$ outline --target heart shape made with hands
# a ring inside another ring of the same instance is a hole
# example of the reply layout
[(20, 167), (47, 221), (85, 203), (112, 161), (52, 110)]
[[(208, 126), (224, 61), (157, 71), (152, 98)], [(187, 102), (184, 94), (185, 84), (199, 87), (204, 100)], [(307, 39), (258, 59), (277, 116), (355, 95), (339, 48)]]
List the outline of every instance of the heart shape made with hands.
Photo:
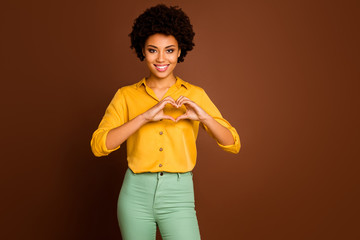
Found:
[(163, 109), (164, 114), (172, 117), (176, 120), (179, 117), (185, 114), (186, 114), (187, 110), (188, 109), (184, 106), (186, 105), (182, 105), (178, 107), (176, 107), (168, 103), (168, 105), (167, 103)]

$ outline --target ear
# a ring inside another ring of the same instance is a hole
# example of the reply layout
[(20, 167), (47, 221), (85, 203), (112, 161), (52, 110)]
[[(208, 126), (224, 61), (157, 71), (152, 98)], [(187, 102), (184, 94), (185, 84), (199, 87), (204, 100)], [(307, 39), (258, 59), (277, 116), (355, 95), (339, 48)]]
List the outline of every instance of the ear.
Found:
[(142, 53), (145, 58), (145, 51), (143, 47), (142, 52)]

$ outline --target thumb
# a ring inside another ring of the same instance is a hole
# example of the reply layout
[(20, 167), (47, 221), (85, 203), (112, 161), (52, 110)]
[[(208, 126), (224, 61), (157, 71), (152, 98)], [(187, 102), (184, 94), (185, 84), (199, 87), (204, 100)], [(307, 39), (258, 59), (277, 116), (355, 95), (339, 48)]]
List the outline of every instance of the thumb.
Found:
[(162, 119), (166, 119), (171, 120), (175, 122), (177, 121), (171, 116), (167, 115), (163, 115), (162, 118)]
[(180, 116), (176, 118), (176, 122), (180, 121), (178, 120), (187, 119), (188, 117), (186, 113), (182, 115), (180, 115)]

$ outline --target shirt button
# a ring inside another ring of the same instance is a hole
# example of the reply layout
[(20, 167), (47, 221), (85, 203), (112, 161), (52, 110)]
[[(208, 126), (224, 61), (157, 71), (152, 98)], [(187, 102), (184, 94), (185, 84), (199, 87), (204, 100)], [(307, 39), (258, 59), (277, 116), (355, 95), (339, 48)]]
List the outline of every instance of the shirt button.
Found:
[(159, 151), (163, 151), (163, 148), (160, 148)]
[(163, 131), (160, 131), (159, 134), (162, 135), (163, 135)]
[(160, 172), (160, 176), (163, 176), (163, 172)]
[(159, 167), (162, 167), (164, 165), (160, 164), (159, 163)]

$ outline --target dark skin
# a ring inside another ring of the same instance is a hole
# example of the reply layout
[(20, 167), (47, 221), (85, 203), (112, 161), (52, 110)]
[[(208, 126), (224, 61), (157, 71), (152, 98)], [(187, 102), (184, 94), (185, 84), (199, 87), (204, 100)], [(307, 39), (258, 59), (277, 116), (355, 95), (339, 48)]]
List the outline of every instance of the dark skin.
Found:
[[(177, 59), (180, 55), (181, 51), (176, 40), (172, 35), (154, 34), (149, 37), (146, 42), (143, 51), (145, 58), (145, 62), (150, 71), (150, 76), (146, 78), (146, 83), (154, 92), (157, 97), (160, 101), (153, 107), (124, 124), (109, 131), (106, 141), (106, 148), (113, 149), (119, 146), (142, 126), (148, 122), (159, 121), (163, 119), (168, 119), (177, 122), (183, 119), (188, 119), (198, 121), (207, 126), (212, 136), (222, 145), (230, 145), (234, 144), (234, 140), (230, 131), (219, 123), (194, 102), (186, 97), (182, 96), (175, 100), (169, 96), (162, 99), (168, 90), (176, 81), (173, 71), (177, 63)], [(166, 104), (170, 104), (174, 107), (178, 108), (184, 105), (187, 109), (186, 113), (180, 116), (175, 119), (168, 115), (164, 114), (163, 110)]]

